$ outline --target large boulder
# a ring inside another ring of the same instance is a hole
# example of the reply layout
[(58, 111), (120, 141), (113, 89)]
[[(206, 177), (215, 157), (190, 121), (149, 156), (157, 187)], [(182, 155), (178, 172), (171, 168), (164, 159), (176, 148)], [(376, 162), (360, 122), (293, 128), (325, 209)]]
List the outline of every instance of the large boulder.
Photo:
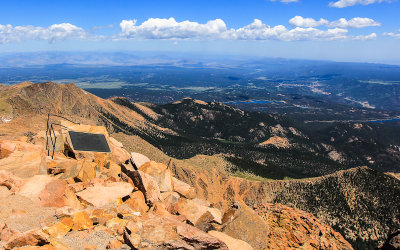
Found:
[(80, 167), (80, 169), (76, 177), (74, 177), (78, 179), (81, 181), (86, 182), (84, 181), (89, 181), (94, 178), (96, 177), (96, 170), (95, 172), (96, 163), (90, 161), (86, 159), (82, 160), (84, 161), (79, 161), (81, 162)]
[(7, 157), (11, 154), (16, 150), (16, 144), (10, 141), (0, 141), (0, 159), (6, 158)]
[(125, 201), (125, 202), (130, 208), (136, 212), (140, 212), (142, 214), (146, 213), (148, 210), (149, 209), (147, 205), (146, 206), (145, 198), (142, 192), (141, 191), (137, 191), (130, 194), (130, 198)]
[(39, 203), (41, 206), (50, 207), (58, 207), (69, 206), (75, 208), (80, 208), (81, 205), (77, 198), (75, 194), (68, 185), (66, 181), (58, 179), (54, 177), (45, 175), (36, 175), (26, 181), (26, 183), (20, 188), (19, 194)]
[(30, 246), (38, 246), (46, 244), (49, 242), (49, 236), (43, 232), (39, 229), (34, 229), (23, 233), (17, 234), (2, 246), (6, 249), (11, 249), (19, 247)]
[(0, 241), (7, 242), (12, 238), (18, 234), (20, 234), (21, 233), (8, 227), (7, 224), (3, 223), (0, 223)]
[(218, 231), (210, 231), (207, 233), (217, 238), (226, 244), (230, 250), (250, 250), (254, 249), (246, 242), (238, 239), (233, 238), (226, 234)]
[(22, 179), (14, 175), (9, 172), (2, 170), (0, 170), (0, 186), (4, 186), (11, 191), (17, 191), (23, 186), (24, 182)]
[(71, 169), (75, 169), (79, 167), (78, 166), (79, 162), (76, 160), (71, 158), (61, 157), (60, 157), (56, 155), (53, 160), (50, 156), (46, 157), (46, 168), (48, 173), (56, 175), (57, 174), (64, 173), (71, 170)]
[(59, 238), (63, 237), (72, 229), (73, 223), (73, 219), (70, 217), (64, 217), (58, 222), (52, 226), (44, 229), (44, 232), (51, 236), (53, 238)]
[(130, 183), (120, 182), (108, 182), (110, 183), (98, 184), (93, 185), (95, 186), (88, 187), (84, 190), (76, 193), (79, 198), (92, 205), (96, 207), (100, 207), (104, 206), (109, 203), (114, 202), (118, 199), (129, 195), (133, 191), (134, 187)]
[(267, 246), (267, 237), (269, 232), (267, 223), (255, 212), (250, 208), (241, 202), (238, 207), (238, 209), (233, 209), (225, 213), (223, 219), (223, 232), (228, 235), (234, 238), (242, 240), (246, 242), (251, 245), (255, 249), (265, 249)]
[(177, 206), (180, 199), (180, 195), (178, 193), (174, 192), (164, 192), (166, 193), (161, 193), (161, 195), (162, 203), (167, 211), (172, 214), (176, 214), (178, 210)]
[(194, 227), (174, 219), (172, 215), (164, 217), (157, 214), (147, 214), (147, 216), (136, 221), (129, 222), (125, 228), (124, 235), (124, 240), (127, 245), (134, 249), (148, 248), (149, 249), (224, 249), (228, 249), (225, 243), (224, 243), (215, 237), (203, 232), (200, 230)]
[(169, 170), (165, 164), (159, 163), (152, 161), (151, 161), (142, 165), (139, 169), (141, 171), (153, 177), (157, 182), (160, 192), (170, 192), (174, 190), (172, 175), (171, 171)]
[(72, 218), (73, 222), (73, 225), (72, 230), (76, 231), (85, 230), (89, 229), (93, 227), (93, 223), (87, 212), (83, 211), (82, 211), (74, 214)]
[(202, 223), (204, 223), (204, 219), (205, 217), (209, 218), (209, 222), (214, 222), (220, 224), (222, 223), (222, 216), (221, 211), (215, 208), (208, 207), (206, 202), (204, 202), (199, 199), (191, 200), (181, 198), (177, 205), (177, 210), (179, 214), (185, 215), (190, 222), (194, 225), (196, 225), (201, 222)]
[(122, 164), (124, 163), (131, 158), (131, 156), (128, 151), (126, 151), (123, 147), (122, 143), (111, 137), (110, 136), (109, 144), (111, 151), (111, 160), (118, 164)]
[(188, 184), (174, 177), (173, 176), (174, 190), (174, 191), (178, 192), (178, 193), (186, 198), (190, 199), (195, 197), (195, 189)]
[(0, 170), (5, 170), (19, 177), (24, 178), (28, 178), (41, 173), (41, 168), (46, 168), (46, 153), (44, 149), (44, 145), (36, 145), (24, 142), (18, 141), (1, 141), (0, 144), (3, 145), (3, 154), (4, 158), (0, 158)]
[(132, 182), (144, 195), (147, 203), (154, 203), (160, 200), (160, 190), (158, 186), (158, 184), (155, 178), (141, 171), (135, 171), (137, 170), (132, 171), (128, 169), (123, 165), (121, 165), (122, 167), (122, 171)]
[(131, 159), (133, 163), (134, 163), (137, 168), (139, 168), (146, 163), (150, 161), (150, 159), (146, 156), (142, 154), (134, 152), (131, 152)]

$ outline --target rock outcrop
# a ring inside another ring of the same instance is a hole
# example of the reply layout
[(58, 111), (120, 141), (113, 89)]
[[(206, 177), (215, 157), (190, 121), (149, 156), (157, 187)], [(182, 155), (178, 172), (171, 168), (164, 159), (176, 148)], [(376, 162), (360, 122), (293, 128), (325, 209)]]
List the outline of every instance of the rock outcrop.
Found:
[(383, 243), (387, 236), (388, 230), (400, 227), (400, 221), (398, 217), (400, 213), (400, 182), (394, 177), (378, 172), (367, 167), (361, 167), (337, 172), (333, 174), (316, 178), (300, 180), (270, 181), (252, 181), (230, 176), (224, 171), (215, 169), (207, 170), (191, 167), (177, 168), (174, 172), (176, 178), (188, 183), (195, 188), (197, 197), (207, 200), (216, 206), (227, 209), (237, 200), (242, 200), (251, 208), (261, 207), (269, 203), (280, 203), (290, 207), (299, 209), (314, 215), (323, 223), (331, 226), (341, 233), (354, 246), (361, 249), (374, 248)]
[[(171, 168), (161, 163), (146, 160), (140, 163), (131, 160), (139, 169), (135, 170), (125, 158), (130, 155), (120, 143), (105, 134), (114, 149), (111, 154), (83, 152), (74, 151), (72, 155), (67, 146), (61, 146), (53, 158), (40, 156), (41, 161), (31, 162), (32, 171), (44, 167), (44, 174), (30, 173), (19, 173), (20, 165), (25, 166), (27, 160), (23, 157), (13, 165), (9, 164), (15, 155), (24, 155), (24, 150), (29, 149), (35, 154), (43, 155), (40, 145), (7, 141), (3, 151), (0, 167), (0, 183), (4, 188), (2, 195), (4, 201), (18, 207), (16, 198), (29, 200), (35, 209), (42, 209), (44, 215), (51, 209), (53, 216), (45, 216), (33, 223), (30, 211), (13, 208), (5, 219), (0, 211), (0, 242), (5, 249), (30, 246), (40, 246), (59, 249), (122, 247), (136, 249), (263, 249), (278, 246), (269, 238), (272, 234), (278, 242), (285, 241), (287, 246), (305, 245), (286, 235), (292, 230), (298, 230), (299, 225), (293, 222), (294, 226), (285, 233), (277, 234), (268, 216), (263, 219), (256, 211), (248, 207), (242, 202), (238, 208), (225, 210), (223, 206), (215, 206), (201, 195), (197, 196), (194, 188), (187, 183), (175, 177)], [(328, 237), (316, 237), (317, 232), (312, 231), (310, 237), (318, 248), (338, 246)], [(307, 226), (313, 228), (322, 228), (336, 237), (341, 236), (329, 227), (321, 224), (314, 225), (315, 219), (308, 215)], [(105, 133), (103, 128), (78, 126), (73, 128), (88, 131), (96, 130)], [(17, 230), (14, 223), (4, 224), (20, 217)], [(341, 248), (350, 248), (343, 239)], [(91, 244), (89, 238), (93, 239), (101, 245)], [(292, 220), (289, 210), (287, 217)], [(282, 210), (278, 206), (274, 212)]]
[[(171, 170), (166, 165), (152, 161), (139, 165), (140, 169), (136, 170), (130, 167), (128, 161), (121, 159), (130, 154), (123, 149), (123, 145), (106, 134), (107, 139), (119, 150), (114, 150), (110, 154), (73, 151), (72, 155), (68, 149), (68, 140), (64, 140), (65, 145), (60, 147), (53, 158), (43, 155), (43, 144), (32, 144), (15, 141), (1, 141), (2, 149), (2, 157), (0, 167), (0, 182), (2, 189), (2, 201), (7, 202), (13, 197), (22, 197), (34, 204), (40, 210), (54, 209), (56, 217), (52, 216), (41, 218), (33, 229), (30, 212), (13, 208), (11, 212), (12, 216), (25, 218), (27, 227), (21, 219), (18, 227), (21, 231), (9, 226), (5, 222), (15, 217), (0, 215), (0, 244), (6, 249), (31, 246), (40, 246), (61, 249), (78, 248), (79, 241), (70, 239), (79, 234), (90, 234), (95, 231), (98, 235), (108, 235), (107, 241), (101, 241), (105, 244), (100, 246), (86, 244), (86, 248), (102, 248), (114, 246), (145, 249), (164, 248), (208, 249), (229, 249), (221, 238), (226, 241), (235, 242), (233, 238), (220, 234), (219, 238), (205, 232), (209, 228), (201, 226), (199, 222), (221, 224), (222, 213), (219, 209), (210, 207), (210, 203), (204, 200), (194, 199), (194, 189), (184, 182), (174, 179)], [(25, 155), (29, 152), (39, 155), (40, 161), (28, 162), (29, 158), (19, 157), (19, 161), (15, 161), (15, 157)], [(79, 125), (73, 127), (78, 130), (107, 132), (102, 128)], [(33, 173), (19, 173), (21, 167), (30, 163)], [(17, 200), (13, 199), (12, 206), (18, 207)], [(39, 169), (44, 167), (45, 172), (39, 176)], [(174, 189), (177, 182), (177, 190)]]

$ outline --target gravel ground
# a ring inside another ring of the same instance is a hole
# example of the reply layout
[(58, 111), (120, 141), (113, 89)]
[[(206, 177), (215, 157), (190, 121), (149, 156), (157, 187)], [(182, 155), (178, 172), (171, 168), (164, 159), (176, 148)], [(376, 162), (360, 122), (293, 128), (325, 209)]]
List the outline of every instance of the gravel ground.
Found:
[(99, 249), (106, 249), (106, 246), (110, 240), (115, 239), (116, 239), (116, 237), (104, 231), (98, 231), (89, 233), (84, 231), (79, 231), (81, 232), (71, 232), (66, 235), (62, 240), (66, 245), (73, 249), (83, 249), (87, 245), (96, 245), (98, 250)]
[(10, 194), (12, 193), (6, 189), (0, 188), (0, 222), (3, 222), (7, 224), (9, 228), (23, 232), (36, 228), (40, 228), (45, 225), (54, 224), (56, 221), (54, 208), (45, 208), (40, 206), (24, 196)]

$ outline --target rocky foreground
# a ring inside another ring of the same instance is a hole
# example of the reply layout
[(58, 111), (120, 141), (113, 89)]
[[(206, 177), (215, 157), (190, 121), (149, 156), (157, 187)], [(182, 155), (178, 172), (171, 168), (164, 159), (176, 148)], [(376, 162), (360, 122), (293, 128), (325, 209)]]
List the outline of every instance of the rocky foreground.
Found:
[(64, 124), (76, 131), (105, 134), (111, 148), (112, 154), (81, 152), (71, 150), (61, 131), (57, 133), (58, 142), (54, 159), (46, 155), (44, 131), (15, 140), (0, 140), (0, 247), (7, 249), (34, 249), (38, 248), (51, 249), (286, 249), (294, 248), (315, 249), (353, 249), (341, 235), (309, 213), (279, 204), (266, 203), (257, 208), (257, 212), (240, 200), (233, 201), (227, 206), (219, 206), (217, 202), (210, 202), (200, 197), (194, 188), (176, 177), (169, 166), (153, 161), (141, 154), (127, 152), (121, 143), (108, 135), (104, 127)]

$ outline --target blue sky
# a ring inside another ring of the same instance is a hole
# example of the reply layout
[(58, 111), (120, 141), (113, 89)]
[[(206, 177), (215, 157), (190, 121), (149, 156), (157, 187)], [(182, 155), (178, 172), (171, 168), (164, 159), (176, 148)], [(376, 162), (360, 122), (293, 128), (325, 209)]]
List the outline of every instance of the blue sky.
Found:
[(106, 1), (96, 0), (41, 1), (0, 0), (0, 53), (34, 51), (75, 51), (79, 50), (96, 51), (138, 51), (142, 50), (170, 52), (179, 51), (201, 53), (210, 53), (258, 56), (349, 61), (378, 62), (400, 64), (400, 1), (392, 0), (296, 0), (226, 0), (147, 1), (121, 0)]

